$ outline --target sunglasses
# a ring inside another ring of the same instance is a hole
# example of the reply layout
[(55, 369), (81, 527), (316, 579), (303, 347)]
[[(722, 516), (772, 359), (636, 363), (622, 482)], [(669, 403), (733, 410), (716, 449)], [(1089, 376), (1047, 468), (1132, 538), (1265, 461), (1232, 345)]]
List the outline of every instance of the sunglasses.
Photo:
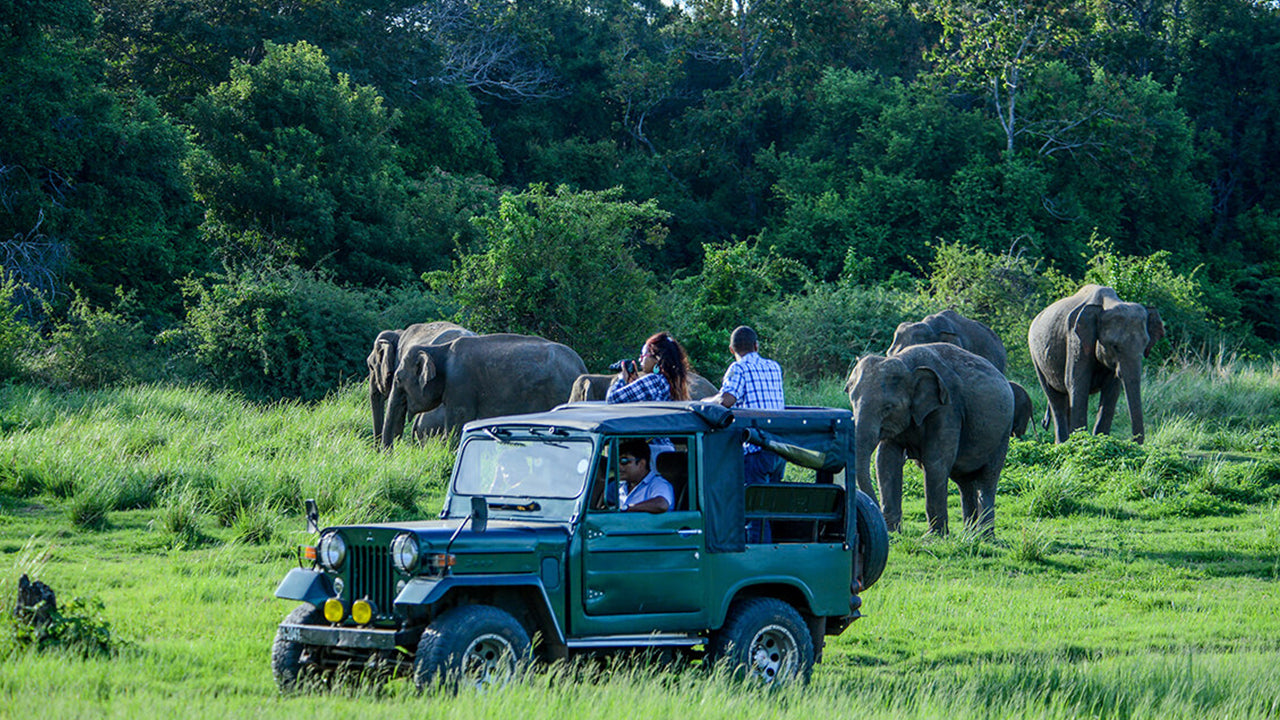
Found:
[(638, 463), (640, 460), (640, 458), (627, 457), (623, 456), (625, 457), (620, 457), (618, 462), (620, 466), (626, 466), (632, 463)]

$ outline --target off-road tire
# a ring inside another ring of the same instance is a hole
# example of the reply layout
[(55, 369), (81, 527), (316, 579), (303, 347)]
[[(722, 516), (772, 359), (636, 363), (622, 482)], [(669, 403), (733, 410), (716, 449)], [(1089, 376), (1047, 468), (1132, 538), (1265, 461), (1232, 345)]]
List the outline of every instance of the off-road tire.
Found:
[(711, 666), (736, 678), (772, 686), (798, 681), (808, 683), (815, 661), (815, 647), (807, 625), (796, 609), (786, 602), (775, 598), (755, 597), (736, 601), (729, 609), (724, 626), (713, 636), (710, 651)]
[(452, 609), (439, 616), (424, 630), (416, 652), (413, 667), (414, 682), (419, 691), (435, 684), (454, 689), (460, 686), (473, 686), (481, 689), (503, 685), (517, 675), (530, 658), (530, 637), (524, 627), (509, 613), (496, 607), (484, 605), (464, 605)]
[[(313, 661), (314, 655), (318, 649), (298, 642), (284, 639), (278, 629), (272, 649), (271, 666), (274, 677), (281, 691), (286, 692), (293, 692), (305, 686), (309, 678), (314, 676), (318, 670)], [(323, 624), (322, 610), (307, 602), (294, 609), (281, 624)]]
[(881, 576), (887, 564), (889, 549), (889, 535), (882, 512), (874, 500), (861, 490), (857, 490), (856, 500), (858, 547), (858, 552), (862, 560), (862, 575), (861, 582), (863, 590), (869, 589)]

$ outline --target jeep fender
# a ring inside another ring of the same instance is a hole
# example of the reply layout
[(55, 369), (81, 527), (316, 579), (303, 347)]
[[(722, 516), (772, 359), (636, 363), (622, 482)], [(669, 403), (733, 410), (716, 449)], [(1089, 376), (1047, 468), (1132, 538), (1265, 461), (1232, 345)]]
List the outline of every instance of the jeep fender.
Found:
[(300, 568), (292, 568), (274, 592), (277, 598), (301, 601), (309, 603), (318, 607), (323, 605), (326, 600), (336, 595), (333, 590), (329, 580), (325, 575), (317, 571)]
[(395, 606), (429, 606), (439, 602), (455, 589), (479, 587), (488, 588), (529, 588), (537, 599), (531, 609), (548, 641), (554, 644), (565, 645), (565, 636), (551, 608), (551, 604), (541, 578), (535, 575), (448, 575), (434, 578), (416, 577), (408, 581), (394, 601)]
[(783, 576), (757, 576), (743, 581), (730, 588), (726, 593), (716, 615), (712, 618), (713, 626), (717, 628), (723, 625), (730, 606), (737, 599), (744, 596), (762, 596), (775, 597), (791, 604), (802, 614), (813, 615), (814, 599), (810, 588), (791, 577)]

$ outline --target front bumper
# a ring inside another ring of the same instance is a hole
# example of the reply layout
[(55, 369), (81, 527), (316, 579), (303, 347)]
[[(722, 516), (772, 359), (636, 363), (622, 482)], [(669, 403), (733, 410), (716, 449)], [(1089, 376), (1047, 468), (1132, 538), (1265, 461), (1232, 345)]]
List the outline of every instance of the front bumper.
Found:
[(362, 628), (328, 627), (282, 623), (278, 630), (278, 637), (310, 646), (371, 650), (394, 650), (405, 645), (398, 637), (401, 634), (394, 630), (385, 630)]

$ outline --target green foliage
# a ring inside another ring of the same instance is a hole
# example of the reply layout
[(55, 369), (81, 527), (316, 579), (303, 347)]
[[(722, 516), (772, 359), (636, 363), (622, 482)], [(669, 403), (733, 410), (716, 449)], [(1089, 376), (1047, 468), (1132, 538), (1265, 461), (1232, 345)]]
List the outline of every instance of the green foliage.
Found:
[(292, 268), (231, 271), (204, 281), (189, 279), (182, 284), (188, 311), (183, 329), (163, 336), (164, 341), (186, 343), (197, 362), (217, 384), (238, 390), (253, 399), (297, 398), (304, 400), (320, 399), (344, 381), (365, 375), (364, 359), (376, 327), (376, 295), (337, 285), (324, 276)]
[(21, 376), (23, 369), (22, 356), (35, 338), (34, 330), (20, 318), (20, 308), (17, 302), (18, 282), (15, 277), (0, 265), (0, 383)]
[[(1197, 347), (1215, 343), (1220, 336), (1202, 301), (1202, 291), (1194, 270), (1189, 274), (1178, 273), (1169, 265), (1173, 255), (1168, 251), (1162, 250), (1145, 257), (1118, 256), (1111, 241), (1093, 236), (1089, 244), (1093, 252), (1085, 277), (1085, 281), (1113, 287), (1122, 300), (1141, 303), (1158, 308), (1169, 335), (1177, 333), (1176, 337), (1182, 342)], [(1167, 356), (1168, 349), (1152, 348), (1158, 358)]]
[[(481, 332), (516, 332), (544, 337), (574, 347), (590, 367), (599, 367), (634, 349), (644, 338), (661, 328), (644, 326), (643, 321), (655, 316), (655, 278), (636, 262), (634, 255), (660, 245), (667, 232), (661, 223), (668, 217), (654, 202), (635, 203), (622, 200), (621, 189), (575, 192), (562, 185), (553, 192), (538, 184), (522, 193), (503, 195), (497, 211), (474, 220), (487, 241), (482, 250), (461, 255), (452, 272), (438, 272), (427, 278), (434, 289), (447, 290), (459, 307), (460, 323)], [(619, 329), (629, 327), (635, 336), (620, 336)]]
[(118, 292), (113, 307), (107, 308), (94, 307), (88, 298), (73, 290), (73, 297), (66, 319), (55, 321), (41, 350), (35, 353), (30, 363), (32, 377), (52, 386), (66, 388), (96, 388), (123, 383), (154, 379), (158, 363), (151, 339), (137, 315), (141, 310), (133, 293)]
[(63, 603), (61, 608), (52, 612), (47, 623), (37, 627), (27, 623), (7, 612), (0, 615), (0, 656), (11, 660), (13, 651), (24, 648), (33, 648), (39, 651), (61, 650), (82, 660), (93, 658), (109, 658), (115, 655), (121, 642), (113, 636), (110, 623), (103, 616), (105, 608), (100, 599), (77, 597)]
[(1038, 264), (1029, 259), (1014, 246), (1004, 253), (993, 253), (981, 248), (954, 243), (939, 242), (935, 247), (935, 255), (930, 271), (926, 314), (940, 309), (952, 309), (964, 316), (984, 323), (993, 329), (1005, 345), (1011, 366), (1030, 367), (1030, 360), (1026, 345), (1027, 330), (1034, 315), (1052, 299), (1054, 271), (1039, 272)]
[[(802, 265), (750, 241), (705, 246), (702, 270), (699, 274), (672, 282), (668, 296), (662, 303), (668, 315), (667, 323), (684, 347), (695, 367), (724, 367), (730, 332), (739, 325), (753, 326), (759, 331), (771, 306), (780, 299), (805, 287), (812, 277)], [(761, 336), (761, 350), (766, 355), (773, 353), (772, 338)]]
[(413, 218), (404, 210), (411, 196), (389, 133), (397, 121), (374, 88), (354, 85), (346, 75), (332, 76), (324, 53), (304, 41), (289, 46), (267, 43), (261, 63), (233, 67), (230, 80), (194, 101), (191, 112), (198, 146), (188, 165), (197, 196), (208, 207), (209, 219), (223, 240), (224, 252), (331, 267), (339, 279), (372, 283), (382, 280), (405, 282), (415, 272), (439, 265), (438, 255), (449, 238), (425, 238), (416, 233)]
[(767, 339), (773, 358), (782, 364), (790, 378), (803, 381), (835, 376), (844, 377), (859, 357), (872, 353), (883, 354), (890, 344), (898, 323), (913, 317), (915, 297), (912, 293), (881, 286), (866, 287), (847, 284), (812, 283), (806, 292), (788, 295), (767, 308), (757, 331)]

